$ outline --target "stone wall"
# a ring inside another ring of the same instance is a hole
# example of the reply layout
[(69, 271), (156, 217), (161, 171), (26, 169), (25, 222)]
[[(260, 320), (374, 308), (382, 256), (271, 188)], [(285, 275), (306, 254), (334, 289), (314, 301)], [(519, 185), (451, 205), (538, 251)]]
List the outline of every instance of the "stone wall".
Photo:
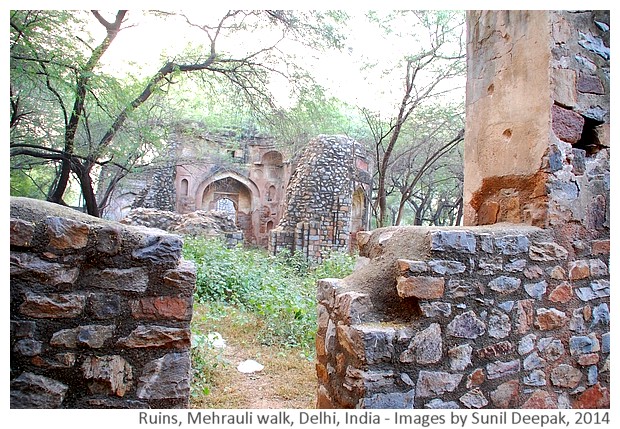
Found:
[(50, 203), (14, 197), (11, 201), (10, 240), (11, 250), (10, 275), (11, 408), (179, 408), (189, 406), (190, 376), (190, 324), (195, 281), (195, 267), (181, 258), (182, 242), (180, 237), (157, 230), (123, 225), (98, 219)]
[(587, 230), (603, 230), (609, 227), (609, 123), (609, 11), (468, 11), (467, 74), (464, 199), (465, 203), (465, 224), (479, 225), (503, 222), (525, 223), (543, 227), (565, 228), (568, 222), (577, 222)]
[(534, 227), (504, 224), (487, 227), (455, 228), (393, 227), (360, 234), (360, 253), (367, 263), (344, 280), (324, 279), (318, 285), (317, 373), (319, 380), (317, 408), (608, 408), (610, 375), (609, 240), (597, 240), (576, 260), (553, 236), (551, 231)]
[(318, 262), (331, 251), (338, 250), (350, 251), (355, 241), (355, 233), (368, 227), (368, 206), (371, 178), (369, 171), (369, 164), (363, 147), (354, 140), (344, 136), (331, 136), (321, 135), (309, 142), (294, 171), (287, 187), (285, 209), (278, 226), (271, 232), (269, 250), (275, 254), (285, 249), (292, 253), (301, 252), (304, 257)]

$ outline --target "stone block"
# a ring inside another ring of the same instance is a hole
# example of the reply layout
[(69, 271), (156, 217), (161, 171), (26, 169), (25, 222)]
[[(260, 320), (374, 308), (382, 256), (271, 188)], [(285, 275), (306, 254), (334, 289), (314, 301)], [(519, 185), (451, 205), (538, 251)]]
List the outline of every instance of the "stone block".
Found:
[(609, 273), (607, 265), (602, 261), (599, 259), (590, 259), (589, 261), (590, 275), (596, 277), (598, 277), (607, 276)]
[(82, 365), (82, 374), (85, 379), (90, 381), (89, 386), (90, 392), (94, 394), (115, 395), (122, 398), (131, 388), (132, 384), (133, 374), (131, 366), (123, 357), (116, 355), (110, 356), (87, 356)]
[(570, 301), (574, 296), (572, 287), (570, 283), (566, 282), (562, 282), (561, 284), (557, 286), (550, 292), (549, 296), (549, 300), (553, 302), (566, 303)]
[(43, 409), (60, 408), (68, 390), (68, 386), (56, 380), (40, 375), (28, 372), (24, 372), (10, 382), (10, 407), (14, 409)]
[(506, 235), (504, 236), (496, 237), (494, 241), (495, 241), (495, 246), (502, 254), (507, 255), (515, 255), (523, 253), (527, 253), (529, 248), (530, 242), (527, 236), (523, 235)]
[(320, 279), (317, 283), (317, 298), (318, 302), (324, 305), (329, 309), (334, 308), (336, 292), (342, 287), (342, 281), (338, 279)]
[(511, 323), (510, 319), (506, 314), (496, 311), (494, 311), (489, 318), (487, 323), (488, 333), (490, 337), (499, 339), (504, 338), (510, 334), (511, 328)]
[(120, 296), (111, 294), (91, 293), (87, 299), (87, 312), (89, 316), (98, 319), (108, 319), (116, 317), (120, 314), (122, 309)]
[(553, 98), (558, 104), (570, 108), (575, 107), (577, 98), (576, 87), (576, 74), (574, 70), (562, 68), (553, 68), (551, 74), (552, 80)]
[(593, 75), (581, 74), (577, 82), (577, 91), (584, 93), (602, 95), (606, 94), (602, 83), (598, 76)]
[(196, 265), (191, 261), (185, 260), (181, 260), (177, 268), (166, 271), (163, 276), (163, 284), (166, 286), (185, 294), (192, 294), (195, 288), (196, 280)]
[(50, 345), (60, 347), (75, 348), (79, 346), (87, 346), (91, 348), (101, 348), (108, 339), (112, 338), (116, 329), (116, 325), (84, 325), (74, 328), (61, 330), (54, 333), (50, 341)]
[(360, 337), (363, 339), (364, 345), (365, 361), (370, 365), (382, 362), (389, 362), (393, 359), (394, 348), (393, 344), (396, 334), (396, 329), (391, 327), (379, 327), (362, 325), (355, 328), (360, 333)]
[(326, 388), (321, 384), (318, 389), (317, 396), (316, 409), (331, 409), (338, 408), (329, 394)]
[(557, 105), (552, 105), (552, 129), (557, 137), (561, 140), (573, 144), (577, 143), (581, 137), (585, 120), (581, 115), (573, 111), (561, 107)]
[(29, 338), (25, 338), (16, 342), (13, 347), (13, 351), (18, 353), (23, 356), (27, 356), (32, 357), (40, 354), (42, 350), (43, 344), (41, 341), (34, 340)]
[(490, 380), (504, 377), (510, 375), (514, 374), (520, 371), (520, 361), (518, 359), (506, 362), (498, 361), (493, 362), (486, 365), (487, 377)]
[(609, 308), (607, 303), (602, 303), (592, 309), (592, 321), (589, 327), (593, 328), (600, 325), (604, 327), (609, 326), (610, 322), (610, 317)]
[(363, 398), (361, 403), (363, 408), (378, 409), (410, 409), (414, 408), (415, 390), (412, 389), (406, 392), (381, 393), (377, 393), (367, 398)]
[(368, 294), (351, 291), (337, 294), (335, 295), (334, 310), (336, 318), (348, 324), (352, 324), (361, 323), (365, 316), (371, 312), (374, 307)]
[(422, 365), (439, 362), (443, 356), (442, 345), (443, 345), (440, 326), (438, 323), (433, 323), (427, 328), (419, 332), (414, 336), (406, 350), (400, 355), (399, 360), (404, 363), (411, 363), (415, 362)]
[(495, 201), (484, 201), (481, 205), (477, 213), (478, 217), (477, 225), (487, 225), (496, 224), (500, 208), (500, 204)]
[(545, 365), (545, 361), (539, 356), (537, 352), (534, 352), (529, 355), (524, 359), (523, 364), (523, 369), (528, 371), (531, 370), (544, 367)]
[(610, 393), (609, 389), (601, 386), (599, 382), (593, 386), (587, 389), (582, 393), (573, 401), (572, 405), (574, 409), (602, 409), (610, 407)]
[(189, 397), (190, 389), (191, 361), (188, 351), (178, 353), (169, 353), (160, 358), (148, 362), (144, 367), (138, 381), (136, 394), (139, 399), (151, 400), (168, 399), (185, 399)]
[(107, 289), (119, 291), (136, 292), (145, 292), (149, 284), (149, 270), (144, 267), (135, 267), (131, 268), (109, 268), (101, 270), (92, 270), (86, 275), (82, 281), (84, 286), (89, 287), (103, 289)]
[(488, 401), (480, 389), (473, 389), (460, 397), (459, 401), (468, 408), (472, 409), (473, 408), (477, 409), (482, 408), (488, 405)]
[(175, 267), (181, 258), (181, 254), (183, 243), (181, 237), (174, 235), (147, 236), (146, 241), (142, 247), (135, 249), (132, 253), (132, 258), (139, 261), (146, 262), (156, 265)]
[(600, 357), (598, 353), (588, 353), (590, 354), (586, 354), (578, 356), (577, 361), (579, 365), (583, 366), (587, 366), (594, 365), (598, 364)]
[(444, 251), (453, 250), (458, 252), (471, 253), (475, 253), (476, 247), (476, 239), (473, 233), (466, 231), (451, 230), (449, 231), (434, 231), (430, 233), (431, 250), (436, 251)]
[(435, 299), (443, 297), (445, 286), (445, 281), (443, 277), (432, 277), (426, 276), (408, 277), (399, 276), (397, 280), (397, 287), (398, 295), (403, 298), (414, 297), (422, 299)]
[(529, 256), (531, 260), (539, 262), (546, 262), (559, 260), (563, 260), (567, 259), (568, 255), (568, 251), (563, 247), (553, 242), (541, 242), (539, 243), (534, 243), (530, 246), (529, 251)]
[(529, 296), (535, 299), (540, 300), (546, 292), (547, 288), (547, 282), (544, 280), (536, 283), (529, 283), (524, 285), (524, 289)]
[(59, 263), (51, 262), (38, 258), (35, 254), (11, 252), (10, 257), (10, 272), (11, 278), (18, 278), (26, 280), (30, 282), (57, 287), (58, 286), (72, 286), (78, 278), (80, 271), (79, 267), (69, 267)]
[(564, 312), (558, 310), (554, 308), (538, 308), (536, 312), (535, 326), (541, 330), (551, 330), (563, 327), (567, 324), (569, 319)]
[(542, 353), (543, 357), (546, 361), (551, 362), (556, 360), (562, 357), (565, 353), (565, 349), (563, 344), (561, 340), (550, 337), (546, 337), (540, 339), (537, 346), (538, 350)]
[(462, 374), (451, 374), (446, 372), (436, 371), (428, 371), (422, 370), (419, 373), (415, 391), (416, 397), (421, 398), (440, 396), (447, 392), (453, 392), (460, 382), (462, 378)]
[(530, 386), (535, 386), (540, 387), (546, 385), (546, 374), (541, 370), (534, 370), (523, 378), (523, 384)]
[(534, 348), (535, 347), (536, 339), (537, 338), (535, 334), (528, 334), (521, 338), (519, 342), (518, 348), (518, 352), (520, 355), (524, 355), (531, 352)]
[(492, 290), (504, 294), (506, 294), (514, 292), (519, 289), (521, 285), (521, 281), (519, 278), (507, 276), (500, 276), (488, 282), (488, 287)]
[(542, 390), (536, 390), (526, 401), (521, 408), (526, 409), (558, 409), (558, 400), (556, 395), (552, 393)]
[(424, 261), (418, 261), (403, 259), (397, 259), (397, 265), (399, 272), (403, 275), (410, 273), (417, 274), (428, 272), (429, 268), (428, 264)]
[[(336, 333), (336, 338), (341, 347), (353, 358), (362, 363), (366, 363), (366, 356), (365, 343), (360, 331), (358, 329), (342, 324), (340, 324), (335, 327)], [(329, 347), (330, 339), (330, 327), (328, 326), (326, 341), (326, 347)], [(390, 353), (391, 358), (391, 350), (384, 351), (379, 350), (375, 358), (381, 359), (381, 353)], [(327, 352), (329, 354), (332, 349), (328, 349)]]
[(121, 229), (119, 227), (112, 225), (106, 225), (96, 231), (96, 249), (97, 251), (111, 256), (119, 253), (122, 243)]
[(10, 245), (20, 247), (31, 247), (34, 236), (35, 228), (35, 224), (24, 220), (11, 218), (10, 221)]
[(422, 314), (426, 317), (433, 317), (433, 318), (441, 316), (446, 317), (450, 317), (452, 310), (452, 305), (447, 302), (421, 302), (420, 307)]
[(481, 348), (476, 351), (477, 356), (482, 359), (497, 358), (497, 357), (512, 353), (514, 351), (514, 347), (512, 343), (508, 341), (503, 341), (487, 346)]
[(121, 338), (117, 341), (116, 345), (120, 347), (135, 348), (189, 348), (190, 344), (190, 334), (189, 329), (150, 325), (146, 326), (141, 325), (132, 331), (127, 337)]
[(593, 241), (592, 242), (592, 254), (595, 255), (609, 255), (609, 251), (611, 247), (610, 241), (608, 240), (595, 240)]
[(424, 405), (424, 408), (429, 409), (458, 409), (460, 408), (458, 404), (456, 402), (452, 401), (444, 401), (438, 398), (435, 398)]
[(133, 318), (137, 319), (156, 320), (163, 320), (167, 319), (185, 321), (191, 320), (192, 314), (192, 298), (163, 296), (161, 297), (148, 297), (130, 301), (130, 305)]
[(587, 354), (600, 351), (600, 344), (595, 334), (593, 333), (587, 336), (574, 336), (570, 337), (569, 342), (569, 346), (570, 354), (574, 356), (577, 355)]
[(471, 357), (473, 349), (469, 344), (463, 344), (452, 348), (448, 351), (448, 355), (450, 358), (450, 369), (453, 371), (461, 371), (472, 364)]
[(34, 338), (36, 327), (36, 323), (32, 321), (26, 321), (10, 320), (10, 334), (11, 338)]
[(494, 406), (501, 409), (515, 408), (518, 404), (519, 400), (519, 382), (516, 380), (511, 380), (501, 384), (494, 390), (490, 394), (490, 398)]
[(476, 313), (472, 311), (467, 312), (457, 316), (447, 325), (447, 334), (454, 337), (471, 339), (475, 339), (482, 335), (486, 332), (486, 326), (484, 322), (477, 317)]
[(520, 300), (516, 302), (515, 310), (515, 327), (516, 331), (520, 334), (524, 334), (528, 333), (533, 325), (534, 319), (534, 315), (533, 300), (529, 299), (527, 300)]
[(49, 246), (54, 249), (61, 250), (76, 250), (84, 248), (88, 243), (88, 235), (91, 229), (86, 223), (66, 218), (48, 216), (45, 220), (46, 231), (49, 242)]
[(590, 269), (589, 264), (587, 260), (576, 260), (578, 261), (573, 261), (569, 263), (568, 271), (569, 279), (572, 280), (577, 280), (587, 278), (590, 276)]
[(53, 293), (43, 295), (30, 292), (26, 292), (23, 303), (19, 306), (21, 314), (36, 318), (70, 318), (78, 316), (82, 313), (85, 306), (86, 300), (85, 296), (78, 294), (57, 294)]
[(485, 382), (486, 378), (484, 371), (480, 368), (476, 368), (472, 373), (468, 375), (466, 382), (466, 388), (470, 389), (471, 388), (475, 386), (480, 386)]
[(428, 260), (428, 265), (435, 274), (444, 275), (446, 274), (451, 275), (457, 274), (465, 272), (466, 268), (465, 264), (459, 261), (443, 260)]
[(508, 272), (523, 272), (527, 265), (527, 261), (524, 259), (519, 259), (505, 263), (505, 270)]
[(569, 388), (573, 389), (578, 386), (581, 380), (582, 376), (581, 371), (575, 368), (570, 365), (564, 364), (560, 364), (551, 371), (550, 378), (554, 386)]

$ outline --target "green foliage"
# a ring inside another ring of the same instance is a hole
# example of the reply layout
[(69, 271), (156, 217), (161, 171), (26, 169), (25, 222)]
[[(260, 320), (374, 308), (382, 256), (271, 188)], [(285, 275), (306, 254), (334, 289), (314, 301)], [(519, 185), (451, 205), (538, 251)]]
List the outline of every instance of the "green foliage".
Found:
[(222, 355), (222, 349), (215, 346), (213, 338), (200, 332), (197, 332), (192, 329), (191, 349), (192, 367), (192, 373), (191, 394), (194, 398), (210, 394), (210, 386), (213, 385), (218, 370), (225, 365), (225, 361)]
[(237, 306), (258, 315), (264, 323), (257, 334), (265, 344), (282, 344), (293, 347), (301, 347), (308, 355), (313, 346), (316, 324), (315, 284), (318, 279), (329, 277), (344, 277), (351, 272), (353, 265), (353, 257), (340, 253), (334, 253), (318, 266), (310, 267), (298, 256), (283, 254), (272, 256), (259, 249), (227, 248), (220, 240), (214, 239), (209, 240), (187, 237), (184, 246), (184, 256), (197, 264), (197, 279), (195, 296), (196, 302), (219, 302)]

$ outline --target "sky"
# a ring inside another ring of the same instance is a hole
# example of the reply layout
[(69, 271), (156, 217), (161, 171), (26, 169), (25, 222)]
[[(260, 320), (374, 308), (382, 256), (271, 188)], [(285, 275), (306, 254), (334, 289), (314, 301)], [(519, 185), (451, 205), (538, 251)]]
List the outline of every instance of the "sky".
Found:
[[(303, 66), (312, 72), (319, 83), (327, 89), (330, 94), (353, 105), (387, 111), (392, 109), (402, 90), (401, 72), (392, 77), (381, 75), (382, 68), (360, 72), (362, 61), (376, 62), (380, 64), (389, 64), (409, 53), (415, 52), (416, 47), (411, 46), (411, 39), (400, 38), (392, 36), (388, 40), (377, 26), (368, 23), (362, 10), (351, 10), (348, 25), (343, 29), (347, 34), (346, 46), (342, 52), (332, 51), (321, 53), (314, 52), (298, 44), (285, 43), (281, 45), (289, 52), (295, 52)], [(189, 43), (199, 44), (204, 41), (204, 35), (200, 30), (191, 29), (179, 18), (171, 17), (164, 20), (148, 17), (139, 17), (130, 10), (127, 21), (133, 25), (121, 31), (105, 55), (104, 60), (107, 64), (106, 71), (121, 75), (127, 72), (145, 77), (152, 74), (162, 64), (161, 51), (173, 56), (181, 51)], [(230, 41), (223, 38), (217, 47), (225, 51), (234, 51), (241, 47), (246, 47), (257, 39), (258, 35), (252, 34), (249, 38), (238, 33)], [(292, 102), (287, 87), (280, 81), (272, 88), (283, 108)], [(202, 9), (198, 11), (189, 11), (190, 15), (198, 21), (201, 15), (221, 16), (222, 10), (208, 11)], [(455, 92), (454, 97), (464, 97), (464, 78), (453, 84), (461, 89)], [(130, 65), (131, 61), (144, 65), (142, 70)], [(399, 28), (394, 28), (394, 33), (398, 32)], [(264, 35), (269, 38), (274, 36)]]

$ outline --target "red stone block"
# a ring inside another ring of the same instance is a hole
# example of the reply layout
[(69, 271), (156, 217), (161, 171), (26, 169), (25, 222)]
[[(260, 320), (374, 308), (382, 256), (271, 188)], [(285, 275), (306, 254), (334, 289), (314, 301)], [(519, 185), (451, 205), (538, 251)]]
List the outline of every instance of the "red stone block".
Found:
[(552, 109), (552, 128), (555, 134), (559, 139), (572, 144), (576, 143), (580, 140), (585, 121), (583, 117), (577, 113), (553, 104)]
[(600, 357), (598, 353), (590, 353), (588, 354), (581, 355), (578, 357), (578, 361), (579, 365), (583, 366), (587, 366), (594, 365), (598, 364)]
[(443, 297), (445, 286), (445, 281), (443, 277), (437, 277), (420, 276), (416, 277), (399, 277), (397, 285), (398, 295), (403, 298), (410, 297), (414, 297), (422, 299), (437, 299)]
[(604, 254), (609, 254), (610, 252), (610, 240), (596, 240), (592, 242), (592, 251), (593, 255)]
[(521, 408), (526, 409), (558, 409), (557, 397), (556, 395), (542, 390), (536, 390), (528, 399)]
[(610, 407), (610, 393), (608, 388), (601, 387), (600, 383), (598, 383), (584, 391), (572, 404), (573, 408), (578, 409), (585, 409), (608, 408)]
[(559, 285), (549, 294), (549, 298), (552, 302), (556, 302), (565, 303), (569, 301), (573, 298), (574, 294), (573, 295), (573, 290), (571, 284), (567, 282), (564, 282)]
[(589, 265), (587, 261), (581, 260), (573, 261), (569, 266), (569, 279), (573, 280), (577, 280), (582, 279), (589, 277), (590, 273)]
[(192, 300), (187, 298), (175, 297), (149, 297), (136, 300), (131, 302), (131, 306), (132, 316), (137, 319), (157, 320), (162, 319), (191, 320), (192, 312)]

